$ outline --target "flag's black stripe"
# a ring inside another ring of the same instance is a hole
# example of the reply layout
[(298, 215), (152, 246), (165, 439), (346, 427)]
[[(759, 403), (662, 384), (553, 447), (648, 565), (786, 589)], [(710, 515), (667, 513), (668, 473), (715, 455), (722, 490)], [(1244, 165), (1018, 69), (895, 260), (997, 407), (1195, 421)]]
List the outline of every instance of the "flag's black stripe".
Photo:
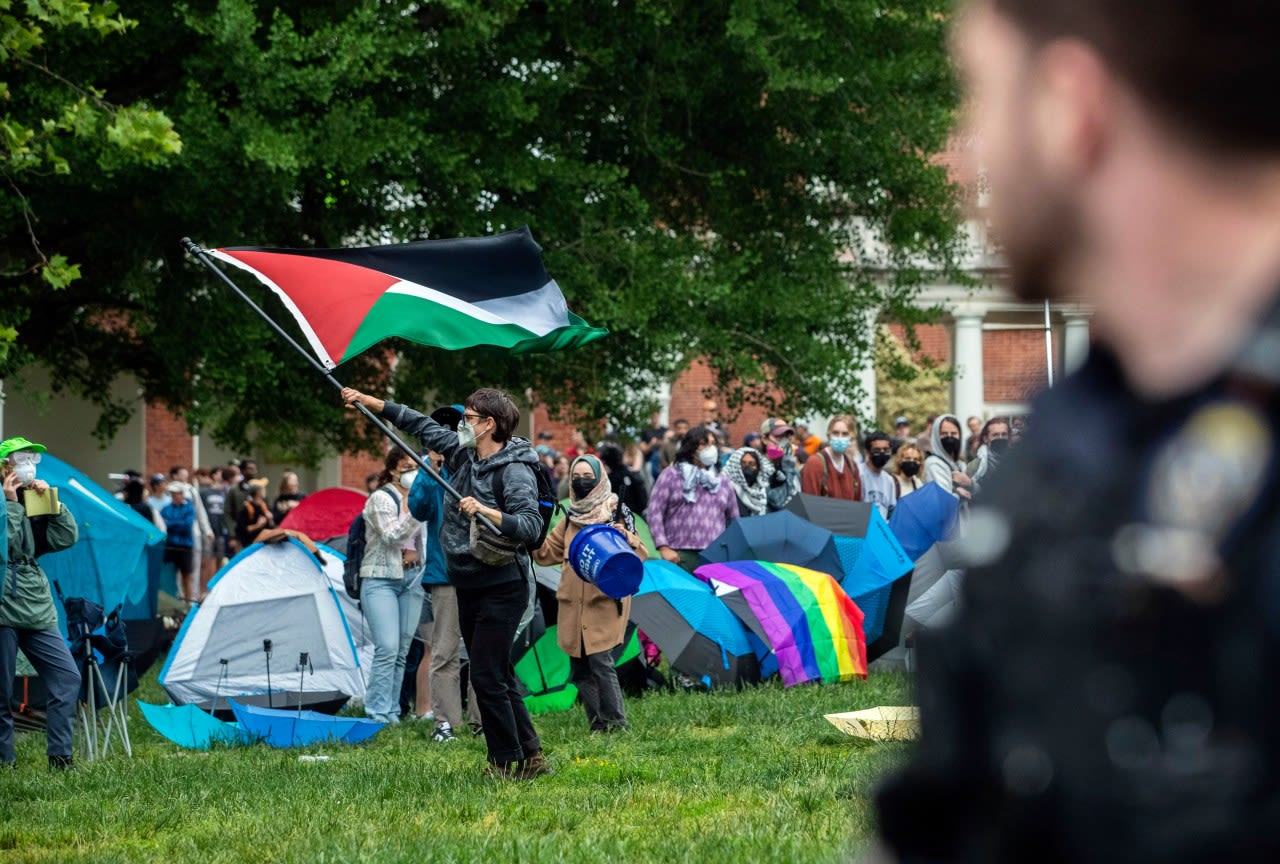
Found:
[(338, 261), (375, 270), (402, 280), (426, 286), (470, 302), (476, 302), (521, 294), (541, 288), (550, 280), (537, 245), (527, 227), (486, 237), (418, 241), (409, 243), (344, 249), (295, 249), (260, 247), (226, 247), (227, 252), (248, 251), (295, 255)]

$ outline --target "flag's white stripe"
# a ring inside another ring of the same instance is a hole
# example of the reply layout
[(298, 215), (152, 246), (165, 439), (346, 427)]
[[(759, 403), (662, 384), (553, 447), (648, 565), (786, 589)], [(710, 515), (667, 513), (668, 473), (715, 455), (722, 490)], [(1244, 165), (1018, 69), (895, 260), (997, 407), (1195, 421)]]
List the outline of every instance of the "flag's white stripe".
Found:
[(219, 250), (206, 250), (210, 255), (252, 274), (261, 282), (275, 292), (297, 321), (313, 350), (326, 368), (333, 369), (337, 365), (330, 356), (305, 317), (286, 292), (263, 273), (244, 262)]
[(450, 295), (413, 282), (401, 281), (389, 287), (386, 292), (411, 296), (454, 309), (484, 323), (496, 325), (515, 325), (541, 336), (568, 325), (568, 309), (562, 294), (555, 281), (551, 280), (539, 289), (514, 296), (497, 298), (471, 303)]

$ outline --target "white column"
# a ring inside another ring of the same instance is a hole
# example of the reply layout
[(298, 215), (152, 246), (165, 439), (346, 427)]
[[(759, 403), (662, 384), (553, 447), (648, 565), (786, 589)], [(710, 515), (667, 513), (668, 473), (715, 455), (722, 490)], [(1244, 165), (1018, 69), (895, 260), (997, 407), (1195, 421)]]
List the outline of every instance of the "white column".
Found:
[[(984, 416), (983, 351), (983, 313), (971, 310), (954, 312), (954, 345), (953, 364), (955, 371), (953, 386), (953, 409), (963, 425), (969, 416)], [(967, 435), (967, 429), (962, 428), (962, 435)]]
[(1064, 330), (1062, 350), (1062, 367), (1065, 374), (1069, 374), (1079, 368), (1084, 362), (1087, 356), (1089, 348), (1089, 316), (1083, 313), (1068, 312), (1063, 314), (1064, 322)]
[(668, 381), (663, 381), (657, 389), (657, 399), (659, 406), (659, 424), (663, 427), (669, 427), (671, 422), (670, 413), (670, 407), (672, 391), (672, 382)]
[[(870, 431), (877, 428), (877, 387), (875, 361), (878, 309), (868, 311), (866, 315), (867, 353), (858, 372), (858, 378), (862, 393), (862, 397), (856, 408), (858, 416), (864, 421), (862, 431)], [(817, 434), (824, 435), (825, 428)]]

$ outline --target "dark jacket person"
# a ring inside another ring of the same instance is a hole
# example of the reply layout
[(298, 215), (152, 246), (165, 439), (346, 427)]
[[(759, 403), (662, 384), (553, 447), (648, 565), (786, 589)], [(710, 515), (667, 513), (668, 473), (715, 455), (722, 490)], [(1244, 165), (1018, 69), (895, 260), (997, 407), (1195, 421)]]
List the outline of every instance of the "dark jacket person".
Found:
[[(542, 524), (537, 498), (538, 457), (527, 439), (511, 437), (519, 419), (519, 410), (506, 394), (490, 388), (479, 389), (464, 402), (463, 421), (454, 432), (415, 410), (345, 388), (342, 395), (347, 404), (358, 402), (421, 440), (423, 448), (443, 454), (452, 485), (462, 497), (456, 504), (447, 501), (440, 536), (450, 583), (456, 588), (462, 634), (470, 659), (470, 671), (489, 752), (486, 775), (506, 779), (528, 778), (549, 772), (539, 740), (522, 697), (509, 655), (521, 620), (532, 599), (532, 572), (527, 545), (537, 540)], [(499, 525), (502, 538), (497, 538), (477, 521), (484, 517)]]

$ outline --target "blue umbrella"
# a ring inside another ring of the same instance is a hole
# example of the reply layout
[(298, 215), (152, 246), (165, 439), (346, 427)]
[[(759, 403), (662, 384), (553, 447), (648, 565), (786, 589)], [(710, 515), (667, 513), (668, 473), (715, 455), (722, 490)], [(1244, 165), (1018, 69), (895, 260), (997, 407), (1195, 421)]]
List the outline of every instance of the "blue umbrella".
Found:
[(287, 748), (325, 742), (360, 743), (372, 737), (387, 724), (366, 718), (338, 717), (307, 710), (274, 709), (242, 704), (231, 698), (229, 703), (242, 729), (273, 747)]
[(80, 540), (70, 548), (43, 556), (40, 563), (50, 579), (57, 582), (66, 597), (83, 597), (107, 609), (123, 606), (122, 617), (126, 619), (154, 617), (155, 613), (155, 593), (152, 588), (159, 576), (165, 533), (74, 467), (47, 453), (41, 457), (39, 477), (58, 489), (59, 500), (70, 509), (78, 524)]
[(699, 681), (709, 687), (715, 684), (741, 685), (759, 680), (758, 662), (745, 627), (708, 585), (676, 565), (661, 559), (651, 559), (644, 563), (644, 576), (631, 604), (630, 618), (667, 656), (672, 668)]
[(187, 749), (208, 750), (213, 743), (228, 745), (249, 743), (254, 739), (236, 723), (229, 723), (217, 719), (194, 705), (171, 705), (159, 706), (139, 701), (138, 705), (144, 717), (153, 729), (172, 742)]
[(913, 561), (918, 561), (935, 543), (943, 541), (954, 533), (958, 517), (959, 504), (956, 498), (936, 484), (929, 483), (899, 501), (890, 519), (889, 525), (902, 547)]
[(701, 553), (702, 563), (721, 563), (744, 560), (759, 560), (792, 564), (827, 573), (841, 582), (846, 575), (835, 546), (833, 533), (786, 510), (765, 515), (741, 518), (734, 521)]

